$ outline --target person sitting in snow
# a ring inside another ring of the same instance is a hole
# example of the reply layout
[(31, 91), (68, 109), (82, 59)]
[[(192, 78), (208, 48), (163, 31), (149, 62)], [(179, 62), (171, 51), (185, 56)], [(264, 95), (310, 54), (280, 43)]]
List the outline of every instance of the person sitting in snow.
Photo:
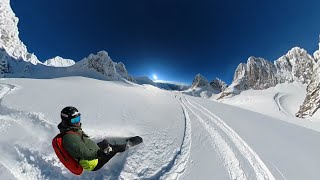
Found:
[[(104, 140), (98, 143), (96, 143), (90, 139), (88, 135), (84, 133), (81, 127), (81, 115), (75, 107), (69, 106), (62, 109), (61, 114), (61, 122), (58, 126), (60, 133), (64, 133), (62, 144), (64, 149), (76, 160), (77, 160), (84, 170), (91, 171), (97, 171), (102, 167), (113, 157), (119, 152), (124, 152), (126, 149), (126, 144), (120, 145), (112, 145), (107, 142), (107, 140)], [(66, 132), (70, 131), (77, 132), (75, 133), (66, 133)]]

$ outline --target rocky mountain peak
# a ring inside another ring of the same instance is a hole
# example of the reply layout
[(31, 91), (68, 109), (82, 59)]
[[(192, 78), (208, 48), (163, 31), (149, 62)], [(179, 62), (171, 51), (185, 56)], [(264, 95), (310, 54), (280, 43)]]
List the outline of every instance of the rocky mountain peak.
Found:
[(197, 74), (193, 81), (191, 88), (204, 87), (209, 86), (209, 82), (208, 81), (205, 77), (200, 74)]
[(268, 87), (273, 87), (279, 83), (289, 82), (293, 82), (295, 81), (305, 83), (309, 83), (313, 72), (313, 68), (316, 63), (312, 56), (308, 54), (306, 50), (298, 47), (294, 47), (285, 54), (275, 61), (273, 63), (262, 58), (257, 58), (253, 56), (249, 57), (246, 64), (243, 63), (239, 64), (235, 72), (233, 81), (231, 85), (227, 88), (220, 98), (232, 94), (237, 94), (244, 90), (251, 89), (257, 89), (255, 90), (270, 88)]
[(227, 88), (227, 84), (225, 82), (218, 78), (214, 79), (214, 80), (210, 82), (210, 86), (218, 93), (219, 93), (223, 91)]

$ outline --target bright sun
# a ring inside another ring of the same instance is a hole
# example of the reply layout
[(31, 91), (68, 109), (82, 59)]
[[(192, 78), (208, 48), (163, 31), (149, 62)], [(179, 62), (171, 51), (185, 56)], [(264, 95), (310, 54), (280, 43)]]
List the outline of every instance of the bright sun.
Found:
[(159, 79), (158, 78), (156, 74), (153, 74), (153, 79), (155, 80)]

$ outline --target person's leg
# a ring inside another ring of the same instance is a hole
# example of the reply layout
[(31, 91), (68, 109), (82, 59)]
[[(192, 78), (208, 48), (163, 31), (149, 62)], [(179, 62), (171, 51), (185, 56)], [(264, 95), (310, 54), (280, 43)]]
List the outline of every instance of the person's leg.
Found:
[(109, 145), (111, 146), (113, 151), (118, 152), (124, 152), (126, 150), (127, 146), (126, 144), (121, 144), (123, 145)]
[(104, 140), (96, 144), (101, 148), (99, 149), (104, 149), (108, 147), (109, 145), (108, 141), (105, 139)]
[(113, 152), (111, 152), (108, 154), (102, 157), (100, 157), (98, 158), (98, 162), (97, 166), (91, 171), (96, 171), (103, 167), (114, 155), (116, 155), (117, 152), (111, 151)]
[(98, 158), (98, 162), (97, 166), (91, 171), (96, 171), (100, 169), (114, 156), (119, 152), (124, 152), (126, 149), (126, 144), (120, 145), (113, 145), (109, 144), (107, 140), (104, 140), (96, 144), (102, 149), (107, 148), (109, 146), (113, 147), (112, 148), (112, 151), (108, 154), (102, 157), (100, 157)]
[(126, 149), (126, 144), (116, 145), (109, 144), (107, 140), (105, 138), (104, 140), (96, 144), (101, 148), (99, 149), (104, 149), (110, 146), (111, 146), (113, 151), (118, 152), (124, 152)]

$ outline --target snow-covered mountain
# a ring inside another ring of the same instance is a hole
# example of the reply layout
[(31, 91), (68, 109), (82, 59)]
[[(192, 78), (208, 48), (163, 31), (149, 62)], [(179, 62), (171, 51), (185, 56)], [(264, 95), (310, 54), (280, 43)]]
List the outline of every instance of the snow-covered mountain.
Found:
[(231, 94), (238, 94), (242, 91), (250, 89), (256, 89), (254, 90), (264, 89), (275, 86), (280, 83), (289, 82), (296, 82), (309, 83), (313, 72), (313, 68), (316, 62), (312, 56), (308, 54), (306, 50), (298, 47), (294, 47), (285, 55), (281, 57), (273, 63), (262, 58), (250, 57), (249, 58), (246, 64), (242, 63), (238, 66), (235, 72), (233, 81), (231, 85), (224, 91), (220, 97), (220, 99)]
[(190, 88), (184, 91), (183, 93), (194, 96), (199, 97), (208, 98), (212, 96), (212, 94), (216, 93), (216, 91), (211, 87), (209, 82), (205, 77), (200, 74), (197, 74), (194, 79)]
[(215, 78), (214, 80), (210, 82), (210, 86), (218, 93), (219, 93), (225, 90), (228, 86), (225, 82), (218, 78)]
[(132, 75), (130, 75), (126, 69), (125, 65), (121, 62), (118, 63), (114, 62), (116, 70), (117, 73), (123, 78), (127, 80), (132, 82), (136, 82)]
[(18, 20), (11, 8), (10, 4), (10, 0), (0, 1), (0, 77), (21, 77), (44, 78), (53, 78), (69, 76), (82, 76), (108, 80), (123, 80), (123, 79), (134, 82), (136, 81), (129, 75), (123, 63), (117, 63), (112, 61), (107, 52), (103, 51), (98, 52), (96, 55), (92, 54), (77, 63), (72, 60), (62, 58), (58, 56), (48, 60), (43, 63), (39, 61), (35, 55), (28, 52), (26, 47), (19, 38), (18, 24)]
[(307, 51), (303, 49), (298, 47), (294, 47), (285, 55), (281, 57), (277, 60), (274, 63), (276, 67), (277, 71), (277, 79), (278, 77), (277, 83), (290, 82), (300, 82), (308, 84), (310, 82), (311, 76), (313, 73), (313, 66), (315, 65), (315, 61), (313, 57), (307, 53)]
[(320, 60), (319, 62), (320, 56), (320, 41), (319, 43), (319, 48), (314, 54), (314, 58), (316, 62), (316, 64), (314, 67), (313, 71), (314, 71), (311, 77), (311, 80), (307, 87), (307, 92), (306, 97), (298, 112), (297, 111), (296, 116), (302, 118), (311, 117), (315, 115), (316, 113), (318, 118), (320, 117), (320, 113), (316, 111), (320, 108)]
[(208, 98), (212, 97), (212, 95), (221, 93), (223, 91), (227, 88), (227, 84), (220, 79), (219, 78), (215, 78), (213, 81), (209, 82), (205, 77), (200, 74), (197, 74), (195, 77), (191, 86), (188, 90), (184, 91), (185, 94), (192, 95), (192, 96)]
[(191, 86), (191, 89), (196, 88), (198, 88), (209, 87), (210, 85), (208, 81), (205, 77), (200, 74), (197, 74), (194, 79)]
[(51, 59), (46, 60), (43, 64), (47, 66), (60, 67), (66, 67), (71, 66), (75, 64), (75, 61), (70, 59), (65, 59), (59, 56), (57, 56)]
[(312, 117), (317, 111), (320, 107), (320, 75), (319, 77), (320, 71), (320, 62), (319, 60), (315, 67), (314, 72), (312, 76), (310, 84), (307, 87), (307, 92), (306, 97), (304, 101), (296, 115), (298, 117), (304, 118), (307, 117)]
[(1, 0), (0, 3), (0, 48), (4, 49), (8, 54), (10, 56), (14, 58), (15, 59), (21, 59), (30, 63), (35, 64), (41, 63), (33, 53), (28, 52), (26, 47), (23, 42), (19, 39), (19, 34), (18, 27), (17, 25), (19, 20), (15, 15), (10, 5), (10, 0)]

